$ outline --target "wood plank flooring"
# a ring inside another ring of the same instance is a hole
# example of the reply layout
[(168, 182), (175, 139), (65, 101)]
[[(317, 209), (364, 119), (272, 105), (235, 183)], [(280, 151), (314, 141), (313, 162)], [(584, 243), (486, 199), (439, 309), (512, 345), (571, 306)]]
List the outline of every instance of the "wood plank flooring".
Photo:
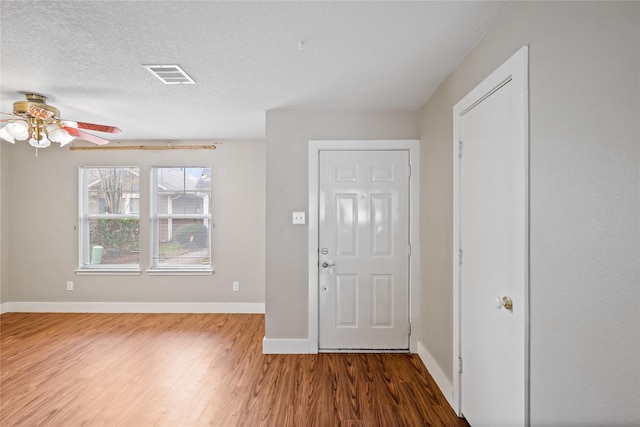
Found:
[(416, 355), (394, 354), (263, 355), (264, 316), (245, 314), (75, 314), (7, 313), (0, 316), (0, 423), (3, 427), (30, 426), (168, 426), (278, 426), (469, 426), (457, 418)]

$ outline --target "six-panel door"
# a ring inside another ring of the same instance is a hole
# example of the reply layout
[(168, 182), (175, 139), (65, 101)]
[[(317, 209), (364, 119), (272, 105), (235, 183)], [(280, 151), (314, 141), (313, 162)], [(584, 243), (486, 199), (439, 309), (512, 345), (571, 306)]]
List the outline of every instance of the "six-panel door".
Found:
[(399, 151), (324, 151), (320, 153), (319, 248), (319, 346), (321, 350), (395, 349), (409, 349), (409, 172), (409, 152)]

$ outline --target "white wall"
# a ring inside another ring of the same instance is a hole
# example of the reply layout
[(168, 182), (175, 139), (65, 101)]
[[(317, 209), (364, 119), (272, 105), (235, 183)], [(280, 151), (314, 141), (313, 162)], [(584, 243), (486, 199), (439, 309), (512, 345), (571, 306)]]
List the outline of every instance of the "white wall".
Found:
[(639, 232), (640, 68), (640, 2), (514, 2), (421, 110), (422, 195), (422, 342), (442, 370), (452, 379), (452, 221), (452, 106), (523, 45), (529, 45), (530, 121), (530, 194), (531, 426), (640, 425), (640, 236)]
[[(2, 204), (7, 204), (11, 220), (8, 233), (2, 233), (2, 240), (9, 248), (9, 288), (4, 300), (17, 307), (17, 303), (32, 302), (224, 303), (232, 304), (264, 303), (264, 207), (265, 145), (263, 141), (230, 141), (219, 145), (217, 150), (115, 151), (71, 151), (54, 146), (37, 152), (27, 144), (5, 145), (1, 160), (11, 162), (9, 194), (2, 193)], [(144, 271), (149, 265), (148, 192), (148, 174), (150, 165), (183, 166), (212, 164), (213, 206), (212, 255), (215, 272), (214, 276), (148, 276)], [(141, 276), (81, 276), (73, 274), (78, 265), (78, 166), (141, 166), (141, 265), (143, 272)], [(67, 280), (74, 280), (75, 291), (66, 291)], [(240, 281), (240, 292), (232, 292), (232, 281)]]
[(291, 225), (291, 211), (307, 211), (308, 201), (308, 141), (314, 139), (320, 140), (327, 139), (418, 139), (418, 111), (360, 112), (356, 111), (297, 111), (273, 110), (267, 112), (266, 270), (266, 339), (308, 339), (308, 226)]

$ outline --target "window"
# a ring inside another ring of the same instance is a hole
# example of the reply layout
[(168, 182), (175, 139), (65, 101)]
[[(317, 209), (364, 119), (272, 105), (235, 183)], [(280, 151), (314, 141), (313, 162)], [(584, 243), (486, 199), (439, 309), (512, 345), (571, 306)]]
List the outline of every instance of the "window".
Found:
[(80, 269), (128, 268), (139, 268), (139, 170), (135, 167), (81, 167), (80, 172), (80, 201), (79, 205), (80, 231)]
[(151, 167), (151, 269), (179, 269), (184, 270), (211, 269), (211, 167)]

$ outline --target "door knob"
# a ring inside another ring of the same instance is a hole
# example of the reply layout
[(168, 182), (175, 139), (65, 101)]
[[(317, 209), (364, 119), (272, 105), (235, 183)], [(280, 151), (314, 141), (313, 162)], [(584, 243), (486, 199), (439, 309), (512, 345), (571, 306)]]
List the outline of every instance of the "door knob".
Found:
[(502, 298), (498, 297), (496, 299), (496, 308), (500, 309), (501, 308), (503, 307), (508, 310), (512, 310), (513, 308), (513, 304), (512, 299), (508, 296), (503, 296)]
[(335, 264), (334, 263), (330, 263), (326, 261), (325, 261), (321, 264), (323, 268), (326, 268), (335, 266)]

